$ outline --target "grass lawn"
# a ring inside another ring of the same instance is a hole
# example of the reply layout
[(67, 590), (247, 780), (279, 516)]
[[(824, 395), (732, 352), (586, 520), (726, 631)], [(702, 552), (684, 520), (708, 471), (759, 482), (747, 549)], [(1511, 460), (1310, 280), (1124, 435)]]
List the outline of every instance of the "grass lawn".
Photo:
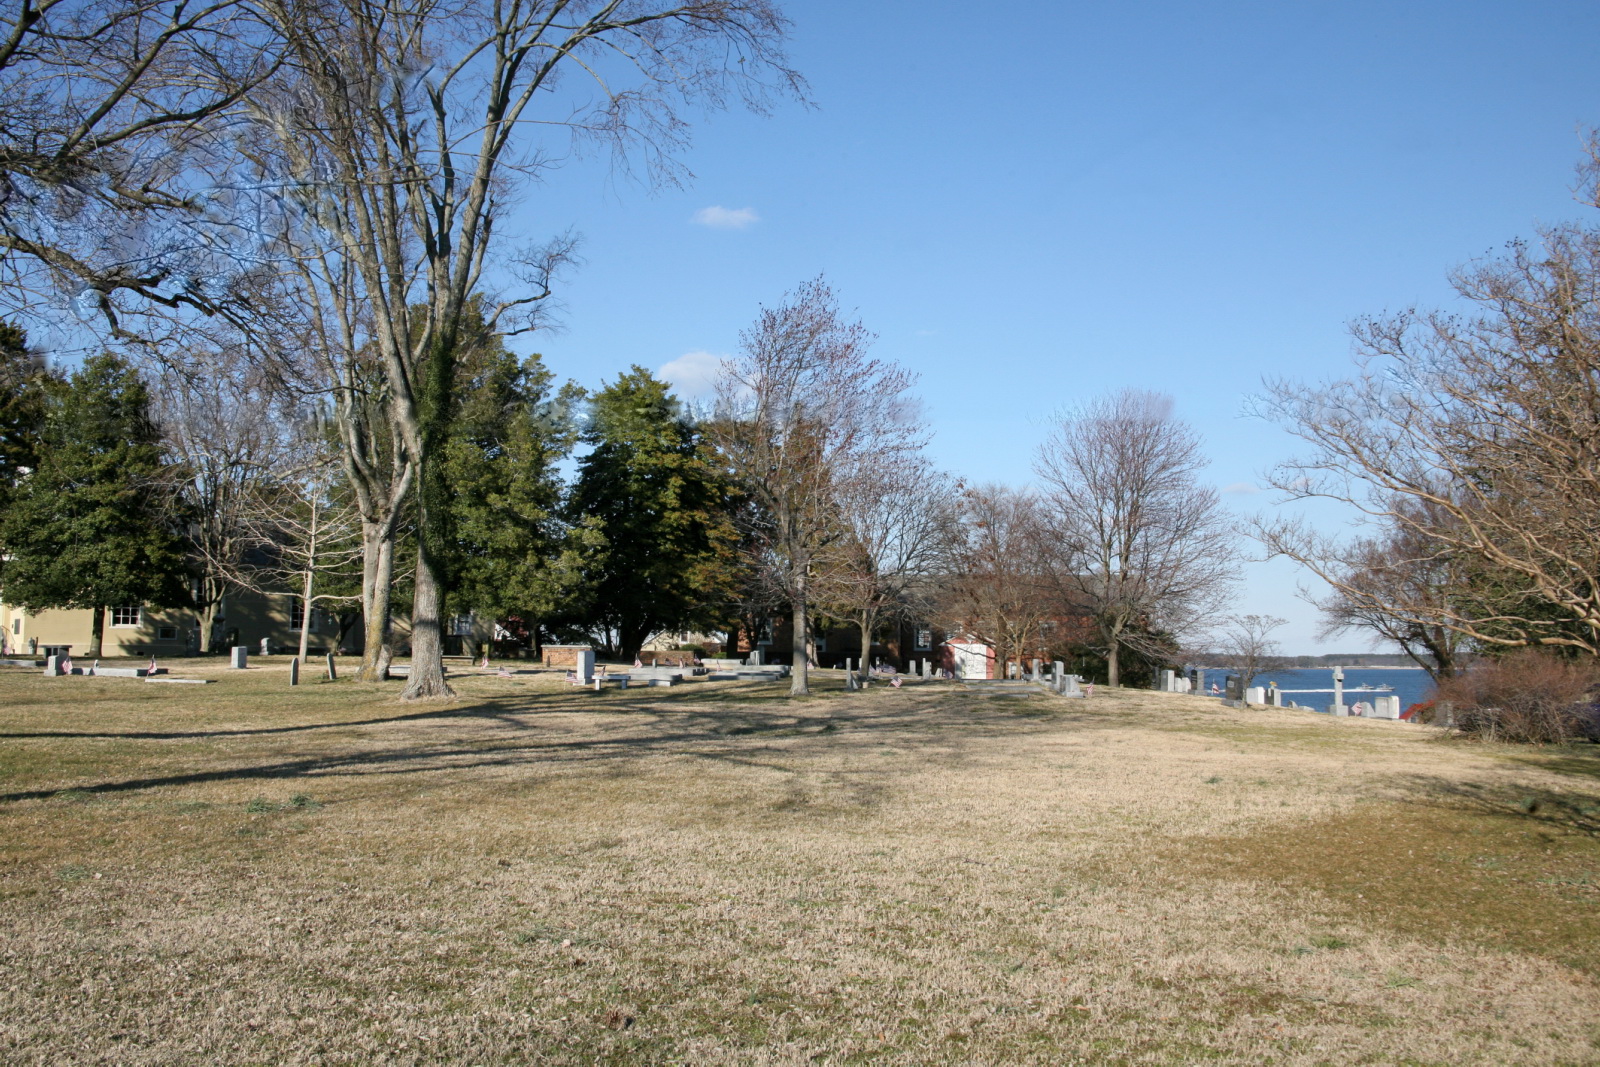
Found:
[(1592, 747), (1534, 750), (1460, 743), (1425, 727), (1281, 711), (1233, 711), (1204, 698), (1098, 690), (1092, 700), (976, 694), (944, 682), (849, 694), (826, 672), (821, 696), (790, 702), (783, 683), (697, 682), (670, 689), (572, 691), (550, 677), (458, 676), (459, 701), (418, 707), (397, 702), (400, 685), (288, 684), (283, 662), (255, 660), (247, 673), (181, 663), (177, 672), (216, 678), (206, 687), (0, 672), (0, 1061), (7, 1064), (306, 1063), (982, 1063), (1575, 1064), (1600, 1062), (1600, 754)]

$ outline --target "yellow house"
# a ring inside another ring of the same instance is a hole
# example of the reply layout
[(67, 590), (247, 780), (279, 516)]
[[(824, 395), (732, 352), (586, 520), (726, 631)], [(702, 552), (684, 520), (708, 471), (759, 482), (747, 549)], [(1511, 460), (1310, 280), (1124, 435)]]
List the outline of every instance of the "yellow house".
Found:
[[(105, 658), (196, 655), (200, 646), (200, 619), (193, 610), (130, 605), (107, 608), (101, 653)], [(274, 653), (298, 649), (302, 612), (300, 598), (291, 595), (244, 593), (227, 597), (219, 609), (215, 646), (219, 651), (240, 643), (259, 653), (264, 638)], [(33, 614), (6, 603), (0, 590), (0, 640), (8, 654), (43, 656), (50, 650), (64, 649), (82, 656), (90, 646), (93, 622), (90, 609), (50, 609)], [(316, 607), (312, 612), (309, 629), (309, 647), (327, 652), (339, 639), (339, 619), (332, 613)], [(355, 624), (345, 636), (343, 645), (346, 650), (359, 650), (362, 628)]]

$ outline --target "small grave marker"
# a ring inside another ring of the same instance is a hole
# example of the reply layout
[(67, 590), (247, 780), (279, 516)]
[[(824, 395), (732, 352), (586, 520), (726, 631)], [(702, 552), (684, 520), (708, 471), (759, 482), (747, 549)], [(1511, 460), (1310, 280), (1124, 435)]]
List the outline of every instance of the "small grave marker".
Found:
[(289, 673), (289, 682), (290, 686), (298, 686), (299, 682), (300, 668), (300, 661), (298, 656), (291, 658)]

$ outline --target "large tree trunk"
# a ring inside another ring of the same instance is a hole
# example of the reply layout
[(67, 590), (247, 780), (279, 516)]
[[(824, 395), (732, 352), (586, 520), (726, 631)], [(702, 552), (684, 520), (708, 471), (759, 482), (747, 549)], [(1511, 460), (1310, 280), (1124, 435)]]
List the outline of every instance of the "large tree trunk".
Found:
[(808, 652), (807, 641), (809, 629), (808, 624), (806, 577), (802, 574), (796, 581), (792, 601), (792, 643), (791, 697), (809, 696), (808, 675)]
[(426, 536), (419, 536), (416, 568), (411, 641), (411, 666), (408, 684), (402, 694), (402, 700), (452, 699), (456, 694), (446, 681), (443, 674), (441, 620), (443, 608), (443, 597)]
[(218, 611), (222, 601), (221, 596), (210, 596), (200, 611), (200, 630), (198, 640), (198, 652), (202, 655), (207, 655), (214, 651)]
[(97, 606), (92, 609), (91, 641), (86, 654), (88, 658), (97, 659), (102, 655), (105, 613), (107, 609), (103, 606)]
[[(434, 537), (430, 536), (429, 521), (435, 519), (428, 500), (422, 499), (418, 512), (418, 536), (416, 540), (416, 588), (411, 599), (411, 675), (400, 698), (404, 701), (435, 701), (457, 695), (445, 678), (445, 648), (440, 620), (445, 612), (445, 590), (440, 589), (438, 561), (434, 557)], [(426, 494), (428, 469), (424, 465), (419, 487)]]
[(374, 682), (386, 680), (392, 656), (391, 631), (391, 591), (394, 561), (394, 540), (384, 537), (384, 524), (363, 521), (363, 608), (364, 642), (362, 664), (355, 676), (357, 680)]
[(1116, 634), (1109, 638), (1107, 654), (1108, 687), (1117, 687), (1120, 683), (1119, 656), (1120, 650), (1120, 638)]
[(871, 636), (875, 628), (875, 622), (876, 612), (863, 612), (857, 620), (861, 636), (861, 654), (858, 664), (858, 672), (863, 677), (867, 677), (871, 651), (872, 641)]

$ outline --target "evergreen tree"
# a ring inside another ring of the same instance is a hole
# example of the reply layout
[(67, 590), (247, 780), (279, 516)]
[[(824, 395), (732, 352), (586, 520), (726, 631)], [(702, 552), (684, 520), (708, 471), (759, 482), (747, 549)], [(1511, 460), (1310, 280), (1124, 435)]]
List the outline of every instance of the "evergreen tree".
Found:
[(513, 616), (534, 624), (566, 608), (575, 580), (579, 547), (595, 539), (589, 523), (568, 528), (560, 511), (561, 485), (556, 466), (576, 442), (573, 410), (583, 393), (571, 383), (553, 391), (553, 377), (536, 355), (521, 361), (506, 349), (498, 336), (479, 329), (466, 357), (458, 363), (448, 432), (442, 449), (441, 482), (448, 490), (445, 506), (437, 510), (448, 520), (446, 564), (451, 612), (473, 610), (499, 620)]
[(0, 515), (4, 515), (8, 499), (24, 473), (36, 467), (45, 416), (46, 383), (51, 377), (42, 362), (28, 352), (25, 331), (0, 319)]
[(734, 600), (737, 534), (732, 521), (732, 492), (711, 459), (711, 451), (664, 384), (637, 365), (594, 397), (591, 420), (582, 437), (593, 449), (582, 459), (568, 509), (574, 519), (599, 520), (605, 544), (586, 556), (583, 576), (587, 618), (612, 653), (630, 660), (651, 635), (663, 631), (720, 627)]
[(0, 540), (8, 557), (4, 574), (6, 600), (33, 612), (57, 607), (93, 610), (91, 657), (100, 655), (106, 607), (128, 605), (178, 606), (190, 604), (183, 543), (174, 531), (159, 433), (150, 416), (148, 390), (133, 367), (106, 353), (90, 359), (71, 379), (47, 381), (43, 429), (35, 467), (19, 481), (15, 494), (0, 521)]

